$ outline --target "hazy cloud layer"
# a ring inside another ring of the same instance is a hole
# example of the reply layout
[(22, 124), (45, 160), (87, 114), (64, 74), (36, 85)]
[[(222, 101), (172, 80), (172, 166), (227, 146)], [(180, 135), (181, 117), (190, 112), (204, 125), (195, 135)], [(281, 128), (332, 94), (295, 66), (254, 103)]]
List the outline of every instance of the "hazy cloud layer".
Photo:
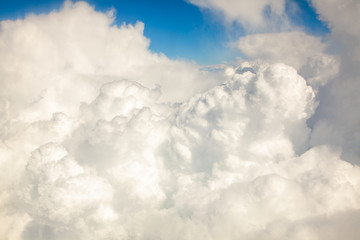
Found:
[(341, 145), (344, 149), (344, 157), (348, 160), (359, 165), (360, 163), (360, 130), (359, 126), (360, 118), (360, 113), (356, 108), (360, 103), (360, 96), (358, 93), (360, 89), (360, 72), (359, 68), (360, 64), (360, 34), (358, 26), (355, 23), (360, 13), (360, 2), (356, 1), (336, 1), (338, 0), (328, 1), (314, 0), (312, 2), (318, 12), (323, 19), (328, 22), (331, 32), (334, 47), (338, 49), (338, 54), (340, 58), (340, 71), (338, 77), (322, 90), (321, 95), (321, 101), (318, 112), (315, 117), (316, 121), (312, 138), (312, 145), (327, 143)]
[(325, 85), (327, 81), (333, 78), (338, 74), (339, 68), (338, 60), (336, 56), (325, 53), (330, 44), (324, 43), (320, 37), (310, 36), (303, 32), (295, 31), (289, 32), (269, 33), (248, 35), (239, 39), (238, 43), (238, 47), (247, 59), (256, 60), (262, 59), (261, 60), (274, 63), (279, 62), (285, 63), (296, 68), (303, 77), (305, 77), (309, 84), (310, 84), (317, 89), (320, 86)]
[[(114, 26), (112, 15), (98, 12), (84, 2), (73, 4), (67, 2), (61, 11), (39, 16), (30, 16), (24, 20), (1, 22), (0, 43), (0, 115), (0, 238), (5, 239), (95, 239), (207, 239), (359, 239), (357, 223), (360, 219), (360, 168), (342, 160), (342, 144), (325, 145), (320, 140), (314, 145), (315, 134), (308, 125), (309, 120), (316, 114), (319, 99), (317, 87), (326, 84), (321, 75), (310, 71), (313, 75), (304, 79), (290, 63), (301, 69), (319, 55), (309, 50), (318, 47), (321, 56), (324, 45), (319, 40), (300, 33), (291, 33), (273, 37), (307, 40), (307, 46), (298, 58), (285, 58), (284, 63), (275, 63), (283, 53), (270, 52), (268, 62), (244, 62), (217, 75), (201, 72), (194, 64), (171, 60), (148, 50), (149, 40), (143, 36), (143, 24)], [(248, 55), (257, 58), (256, 52), (247, 47)], [(321, 137), (323, 132), (316, 124), (316, 130)], [(315, 76), (320, 78), (312, 82), (308, 80)]]
[(189, 2), (202, 8), (208, 9), (220, 14), (226, 22), (231, 22), (235, 21), (241, 24), (247, 32), (251, 33), (261, 31), (273, 31), (281, 29), (288, 29), (290, 26), (287, 16), (285, 13), (285, 8), (286, 0), (255, 0), (250, 2), (245, 0), (186, 0)]

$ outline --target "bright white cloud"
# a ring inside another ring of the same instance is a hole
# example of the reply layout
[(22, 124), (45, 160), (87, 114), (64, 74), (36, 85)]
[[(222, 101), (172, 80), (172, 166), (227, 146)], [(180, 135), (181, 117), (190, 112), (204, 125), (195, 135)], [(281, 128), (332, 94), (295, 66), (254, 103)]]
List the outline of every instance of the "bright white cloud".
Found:
[[(357, 225), (351, 224), (360, 218), (360, 168), (342, 160), (340, 147), (324, 145), (309, 148), (311, 131), (307, 124), (317, 108), (316, 92), (294, 68), (282, 63), (246, 63), (227, 69), (219, 81), (215, 76), (198, 70), (197, 66), (184, 62), (171, 60), (148, 50), (148, 41), (143, 35), (143, 24), (112, 26), (112, 19), (109, 15), (97, 12), (87, 4), (81, 2), (74, 4), (67, 2), (61, 11), (39, 16), (31, 16), (23, 20), (2, 22), (0, 36), (1, 117), (0, 128), (0, 237), (6, 239), (87, 239), (321, 239), (341, 236), (351, 240), (358, 239)], [(324, 47), (319, 40), (307, 36), (309, 49), (315, 46)], [(298, 64), (309, 61), (305, 56), (311, 52), (307, 47)], [(302, 33), (290, 33), (279, 38), (295, 38)], [(271, 51), (269, 62), (282, 57)], [(285, 62), (292, 65), (298, 59), (290, 57)]]
[[(105, 14), (94, 11), (87, 3), (81, 2), (74, 4), (66, 2), (64, 8), (61, 12), (53, 12), (48, 15), (30, 16), (23, 20), (1, 22), (1, 74), (5, 80), (1, 81), (1, 95), (11, 102), (11, 107), (6, 111), (11, 111), (25, 107), (29, 110), (22, 117), (31, 119), (36, 118), (40, 115), (48, 117), (47, 113), (54, 110), (62, 111), (70, 105), (76, 110), (80, 101), (88, 102), (94, 97), (99, 86), (112, 79), (122, 78), (139, 82), (151, 88), (161, 84), (162, 98), (167, 101), (177, 101), (184, 100), (193, 94), (214, 85), (214, 80), (205, 73), (196, 70), (194, 64), (178, 61), (171, 61), (163, 55), (151, 53), (148, 49), (149, 40), (143, 36), (144, 23), (139, 23), (133, 25), (112, 26), (113, 18)], [(8, 103), (3, 102), (1, 112), (6, 107)], [(205, 78), (209, 81), (196, 81)], [(51, 103), (46, 99), (54, 99)]]

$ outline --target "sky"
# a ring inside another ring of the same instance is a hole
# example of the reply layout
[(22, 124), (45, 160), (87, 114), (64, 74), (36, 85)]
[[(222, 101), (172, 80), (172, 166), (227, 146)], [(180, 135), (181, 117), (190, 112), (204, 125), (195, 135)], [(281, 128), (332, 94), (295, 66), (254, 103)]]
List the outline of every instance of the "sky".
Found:
[(357, 108), (360, 104), (360, 30), (355, 23), (360, 13), (360, 2), (349, 0), (190, 0), (178, 1), (1, 1), (0, 10), (0, 239), (9, 240), (108, 240), (189, 239), (210, 240), (304, 240), (336, 239), (358, 240), (360, 235), (360, 113)]
[[(156, 0), (152, 1), (142, 0), (137, 0), (133, 1), (123, 0), (118, 1), (108, 0), (100, 1), (92, 0), (87, 2), (94, 6), (96, 10), (105, 11), (112, 9), (116, 9), (116, 18), (114, 23), (120, 25), (124, 23), (129, 23), (133, 24), (139, 21), (143, 22), (145, 25), (144, 35), (151, 40), (150, 49), (155, 52), (162, 52), (167, 56), (174, 59), (185, 59), (189, 61), (194, 61), (202, 65), (216, 64), (234, 61), (240, 53), (235, 48), (231, 48), (229, 43), (246, 34), (239, 24), (232, 26), (225, 26), (218, 21), (220, 17), (217, 14), (205, 9), (201, 9), (183, 0)], [(63, 4), (63, 0), (43, 0), (31, 1), (16, 0), (12, 1), (2, 1), (0, 4), (0, 20), (22, 18), (32, 13), (47, 13), (55, 9), (60, 9)], [(306, 0), (292, 0), (287, 2), (287, 7), (286, 12), (290, 13), (290, 19), (294, 24), (302, 27), (308, 33), (322, 36), (326, 35), (329, 31), (325, 23), (319, 20), (315, 11)]]

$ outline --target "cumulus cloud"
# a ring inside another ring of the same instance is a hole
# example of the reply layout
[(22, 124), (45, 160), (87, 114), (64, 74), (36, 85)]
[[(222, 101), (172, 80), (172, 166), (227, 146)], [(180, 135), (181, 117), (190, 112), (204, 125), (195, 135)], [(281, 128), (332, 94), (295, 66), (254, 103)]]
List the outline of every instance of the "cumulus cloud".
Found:
[[(343, 150), (343, 157), (352, 163), (359, 164), (360, 148), (359, 128), (360, 114), (352, 109), (360, 103), (358, 92), (360, 88), (359, 84), (360, 40), (359, 31), (355, 23), (360, 10), (360, 4), (355, 1), (334, 1), (313, 0), (308, 2), (319, 15), (319, 19), (326, 23), (331, 32), (326, 38), (309, 35), (289, 23), (285, 9), (285, 2), (281, 1), (255, 1), (251, 3), (243, 1), (222, 1), (210, 0), (208, 1), (189, 1), (197, 6), (215, 11), (220, 11), (228, 22), (239, 22), (244, 28), (246, 33), (253, 34), (241, 37), (234, 45), (239, 48), (246, 60), (250, 60), (285, 63), (296, 68), (301, 76), (305, 78), (315, 91), (320, 91), (318, 95), (319, 107), (314, 116), (309, 122), (310, 126), (313, 130), (311, 138), (311, 145), (331, 144), (341, 146)], [(266, 14), (268, 10), (271, 14)]]
[[(26, 107), (29, 111), (23, 114), (25, 118), (37, 118), (36, 114), (45, 116), (47, 112), (43, 112), (47, 108), (53, 110), (61, 111), (71, 105), (77, 110), (79, 101), (89, 102), (95, 95), (97, 88), (111, 79), (123, 78), (140, 82), (150, 88), (161, 85), (162, 98), (167, 101), (180, 101), (184, 100), (196, 92), (201, 91), (213, 85), (215, 80), (207, 77), (208, 81), (196, 81), (196, 79), (204, 79), (206, 73), (196, 71), (194, 64), (180, 61), (170, 61), (165, 55), (152, 53), (148, 49), (150, 41), (143, 36), (144, 23), (139, 22), (134, 25), (128, 25), (124, 24), (120, 26), (113, 25), (114, 19), (106, 14), (97, 12), (85, 2), (76, 3), (66, 2), (61, 12), (53, 12), (47, 15), (30, 15), (25, 20), (7, 21), (1, 21), (1, 74), (7, 79), (1, 82), (1, 94), (11, 103), (11, 108), (6, 108), (8, 103), (2, 101), (1, 114), (11, 114), (6, 112)], [(53, 99), (57, 105), (51, 105), (43, 99)], [(170, 83), (177, 81), (176, 87)], [(78, 89), (83, 89), (79, 94)], [(38, 113), (35, 109), (41, 109)]]
[[(62, 10), (45, 15), (27, 17), (23, 20), (1, 22), (0, 38), (1, 113), (0, 132), (0, 237), (4, 239), (246, 239), (334, 239), (340, 236), (356, 240), (359, 233), (354, 223), (360, 217), (360, 168), (342, 160), (340, 146), (317, 144), (312, 147), (313, 135), (307, 123), (317, 110), (317, 92), (294, 68), (283, 63), (245, 62), (237, 66), (228, 67), (223, 76), (202, 72), (193, 64), (172, 60), (148, 50), (149, 40), (143, 36), (143, 24), (115, 26), (109, 14), (97, 12), (87, 4), (66, 2)], [(313, 39), (313, 45), (322, 46), (320, 42)]]

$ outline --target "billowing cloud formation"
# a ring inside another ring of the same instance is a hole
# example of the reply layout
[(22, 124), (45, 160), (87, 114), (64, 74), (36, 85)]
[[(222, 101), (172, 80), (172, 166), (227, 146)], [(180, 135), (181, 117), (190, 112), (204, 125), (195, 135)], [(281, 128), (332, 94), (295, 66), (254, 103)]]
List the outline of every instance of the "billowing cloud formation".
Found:
[[(310, 126), (313, 130), (311, 138), (311, 145), (315, 146), (323, 144), (329, 144), (341, 146), (343, 150), (342, 157), (354, 164), (359, 165), (360, 149), (360, 131), (359, 127), (360, 117), (359, 111), (354, 111), (354, 106), (360, 105), (360, 98), (358, 92), (360, 88), (359, 74), (360, 54), (360, 38), (358, 28), (355, 23), (360, 12), (360, 2), (348, 0), (343, 1), (337, 0), (328, 1), (318, 0), (309, 1), (319, 15), (320, 20), (324, 21), (331, 31), (325, 40), (320, 37), (311, 36), (290, 25), (286, 17), (286, 12), (280, 7), (286, 4), (280, 0), (275, 6), (273, 1), (257, 1), (253, 4), (243, 1), (224, 1), (210, 0), (208, 1), (189, 1), (199, 6), (222, 12), (227, 20), (239, 22), (251, 35), (242, 36), (235, 44), (241, 51), (246, 59), (250, 60), (286, 63), (296, 68), (301, 76), (305, 78), (315, 91), (320, 91), (318, 95), (319, 107), (314, 116), (309, 122)], [(266, 15), (265, 9), (274, 9), (274, 14)], [(287, 30), (280, 26), (290, 26)], [(276, 18), (279, 14), (283, 16)], [(274, 28), (273, 23), (278, 27)], [(264, 20), (270, 16), (269, 20)]]
[(360, 220), (360, 168), (341, 159), (341, 148), (331, 145), (310, 146), (311, 131), (307, 124), (317, 108), (316, 92), (294, 68), (281, 63), (246, 63), (228, 68), (219, 80), (214, 80), (214, 75), (202, 73), (192, 64), (168, 59), (148, 51), (148, 41), (142, 34), (143, 24), (112, 26), (112, 16), (94, 11), (88, 4), (80, 2), (75, 4), (67, 3), (61, 11), (39, 16), (31, 16), (23, 20), (2, 22), (0, 38), (1, 109), (0, 176), (0, 238), (5, 239), (249, 239), (358, 239), (359, 231), (354, 223)]
[[(200, 72), (191, 64), (179, 61), (171, 61), (163, 55), (153, 54), (148, 50), (149, 42), (143, 35), (143, 22), (132, 25), (112, 26), (113, 18), (105, 14), (95, 12), (87, 3), (79, 2), (74, 5), (67, 1), (62, 12), (53, 12), (48, 15), (30, 16), (25, 20), (5, 21), (1, 22), (1, 75), (8, 80), (1, 82), (1, 95), (17, 103), (34, 104), (33, 108), (41, 103), (41, 99), (50, 98), (59, 100), (60, 97), (63, 102), (57, 101), (58, 106), (47, 106), (52, 109), (56, 108), (62, 112), (62, 106), (81, 101), (89, 101), (96, 95), (96, 89), (111, 78), (123, 78), (139, 81), (146, 86), (153, 88), (157, 85), (161, 85), (164, 100), (178, 101), (183, 100), (195, 93), (213, 84), (210, 77), (208, 82), (195, 80), (203, 79), (205, 74)], [(175, 82), (179, 83), (175, 86), (170, 83)], [(60, 94), (67, 94), (66, 98)], [(44, 114), (43, 107), (40, 114)], [(80, 94), (77, 89), (82, 89)]]

